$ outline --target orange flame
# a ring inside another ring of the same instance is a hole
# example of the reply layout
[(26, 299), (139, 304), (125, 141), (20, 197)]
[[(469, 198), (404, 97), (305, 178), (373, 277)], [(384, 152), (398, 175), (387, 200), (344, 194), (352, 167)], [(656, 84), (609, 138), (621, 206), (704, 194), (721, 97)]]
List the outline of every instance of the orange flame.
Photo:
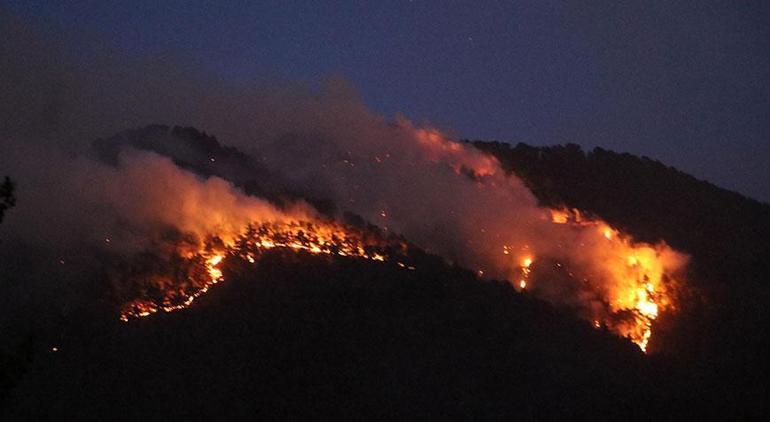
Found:
[[(628, 338), (646, 352), (652, 333), (653, 323), (662, 311), (675, 311), (675, 291), (678, 283), (673, 277), (686, 261), (686, 257), (678, 253), (662, 242), (656, 245), (634, 242), (632, 238), (598, 219), (586, 219), (576, 210), (562, 210), (551, 210), (552, 222), (556, 224), (569, 224), (585, 227), (596, 227), (596, 236), (605, 242), (596, 242), (593, 253), (595, 263), (610, 280), (602, 285), (603, 295), (608, 304), (610, 313), (602, 323), (619, 334)], [(632, 319), (618, 322), (611, 317), (623, 313), (630, 313)], [(594, 325), (599, 326), (599, 320), (594, 318)]]
[[(173, 280), (169, 283), (164, 283), (163, 296), (159, 301), (144, 297), (132, 300), (122, 308), (120, 315), (121, 321), (148, 316), (158, 312), (171, 312), (189, 307), (195, 299), (208, 292), (209, 288), (223, 280), (223, 272), (220, 267), (226, 256), (233, 256), (255, 264), (265, 251), (279, 248), (319, 255), (332, 255), (352, 257), (383, 262), (395, 256), (391, 254), (402, 255), (406, 252), (406, 245), (399, 241), (393, 240), (385, 241), (376, 236), (352, 229), (343, 225), (327, 221), (307, 222), (292, 221), (285, 223), (266, 223), (248, 226), (244, 232), (233, 241), (223, 244), (217, 251), (210, 251), (203, 247), (189, 255), (188, 259), (193, 260), (204, 257), (206, 276), (195, 288), (189, 291), (180, 291)], [(397, 261), (399, 267), (415, 270), (413, 266)]]

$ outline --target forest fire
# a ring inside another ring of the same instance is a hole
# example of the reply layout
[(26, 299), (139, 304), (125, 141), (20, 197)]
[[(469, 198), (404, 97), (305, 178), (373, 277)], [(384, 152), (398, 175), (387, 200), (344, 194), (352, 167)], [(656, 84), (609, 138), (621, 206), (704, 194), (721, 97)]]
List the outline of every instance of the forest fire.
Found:
[[(572, 308), (598, 328), (603, 327), (631, 340), (643, 351), (647, 350), (655, 321), (662, 312), (674, 312), (677, 280), (688, 258), (662, 242), (654, 245), (638, 242), (608, 224), (577, 209), (528, 208), (535, 214), (539, 213), (546, 224), (531, 232), (534, 223), (524, 224), (518, 231), (510, 228), (511, 219), (520, 219), (522, 207), (519, 203), (527, 198), (518, 197), (512, 201), (513, 210), (508, 217), (501, 217), (496, 229), (491, 231), (482, 230), (486, 242), (507, 241), (503, 248), (503, 256), (482, 263), (489, 274), (503, 274), (520, 290), (525, 290), (551, 302)], [(498, 200), (509, 192), (521, 192), (518, 179), (508, 174), (494, 156), (479, 152), (444, 136), (438, 130), (415, 128), (407, 125), (428, 160), (445, 162), (459, 177), (469, 176), (483, 192), (491, 192)], [(486, 220), (481, 224), (492, 224)]]
[(677, 283), (672, 274), (686, 262), (686, 257), (672, 249), (664, 243), (653, 245), (637, 242), (600, 220), (586, 218), (577, 210), (556, 209), (550, 210), (552, 222), (556, 224), (571, 225), (575, 227), (588, 228), (586, 243), (590, 242), (590, 249), (596, 260), (595, 265), (599, 266), (609, 279), (595, 285), (589, 277), (582, 280), (592, 289), (599, 287), (603, 294), (605, 315), (598, 315), (596, 307), (588, 317), (592, 318), (596, 327), (603, 325), (637, 344), (641, 350), (646, 351), (652, 332), (653, 323), (662, 311), (674, 311)]
[[(330, 196), (366, 220), (381, 222), (383, 231), (403, 235), (416, 245), (461, 266), (474, 269), (480, 278), (508, 280), (515, 288), (558, 306), (569, 308), (598, 328), (604, 327), (647, 350), (655, 322), (661, 314), (674, 312), (678, 276), (687, 258), (661, 242), (655, 245), (640, 243), (606, 223), (576, 209), (551, 209), (541, 207), (521, 180), (504, 170), (498, 160), (493, 156), (451, 139), (434, 129), (413, 127), (409, 122), (401, 121), (389, 127), (400, 148), (355, 142), (345, 145), (345, 155), (338, 166), (327, 161), (301, 163), (313, 179), (296, 181), (310, 186), (318, 179), (330, 182), (318, 188), (340, 187)], [(156, 268), (171, 268), (160, 274), (147, 273), (124, 297), (134, 298), (120, 310), (123, 320), (186, 308), (223, 278), (222, 264), (231, 257), (255, 264), (266, 250), (277, 249), (321, 255), (354, 257), (374, 261), (392, 261), (405, 270), (415, 268), (396, 256), (404, 252), (404, 242), (385, 241), (380, 237), (318, 217), (318, 212), (300, 200), (292, 211), (280, 210), (266, 200), (244, 194), (226, 180), (214, 177), (202, 181), (158, 157), (130, 154), (125, 157), (129, 186), (149, 184), (148, 166), (155, 168), (155, 173), (173, 176), (176, 201), (170, 201), (166, 188), (153, 193), (156, 200), (149, 203), (141, 198), (127, 202), (147, 215), (159, 214), (163, 221), (206, 242), (192, 242)], [(153, 205), (164, 201), (172, 206), (158, 209)], [(318, 154), (337, 161), (336, 154)], [(357, 155), (354, 148), (363, 146), (364, 151)]]
[[(144, 317), (159, 312), (171, 312), (189, 307), (195, 299), (206, 293), (210, 287), (223, 280), (223, 273), (220, 267), (226, 256), (233, 256), (255, 264), (264, 252), (273, 249), (282, 249), (319, 255), (332, 255), (364, 259), (383, 262), (391, 258), (404, 256), (406, 249), (405, 243), (394, 239), (383, 240), (377, 233), (359, 230), (337, 223), (326, 221), (313, 222), (291, 221), (279, 223), (250, 224), (233, 242), (225, 243), (215, 237), (198, 251), (186, 253), (184, 259), (192, 263), (202, 263), (203, 271), (188, 271), (184, 273), (186, 280), (172, 280), (168, 283), (161, 283), (160, 294), (153, 298), (143, 297), (132, 300), (121, 309), (120, 318), (124, 322), (134, 318)], [(398, 266), (407, 268), (406, 264), (398, 260)], [(193, 281), (189, 285), (183, 286), (185, 281)]]

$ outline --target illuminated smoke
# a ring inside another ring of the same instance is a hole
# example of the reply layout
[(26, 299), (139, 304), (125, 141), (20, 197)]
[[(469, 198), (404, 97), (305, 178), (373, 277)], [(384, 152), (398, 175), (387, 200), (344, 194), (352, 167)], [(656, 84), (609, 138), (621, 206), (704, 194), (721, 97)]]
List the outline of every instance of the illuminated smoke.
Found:
[[(449, 139), (435, 129), (417, 127), (402, 118), (393, 123), (368, 115), (368, 125), (358, 124), (359, 134), (343, 131), (341, 135), (293, 136), (288, 151), (279, 142), (267, 155), (267, 161), (288, 178), (333, 198), (344, 209), (350, 209), (383, 227), (402, 234), (416, 244), (459, 264), (476, 270), (480, 276), (504, 279), (551, 302), (572, 308), (585, 318), (631, 339), (643, 349), (647, 347), (654, 322), (661, 312), (673, 311), (677, 283), (687, 258), (662, 243), (655, 245), (641, 244), (599, 220), (586, 220), (575, 210), (552, 210), (539, 207), (534, 197), (519, 179), (505, 173), (495, 158), (467, 145)], [(296, 155), (302, 149), (313, 149), (313, 154)]]
[(40, 41), (3, 24), (4, 62), (0, 76), (9, 88), (0, 111), (0, 136), (6, 150), (0, 157), (0, 168), (18, 180), (18, 204), (1, 228), (5, 246), (16, 241), (45, 245), (60, 254), (88, 244), (127, 254), (148, 248), (167, 227), (196, 235), (199, 246), (207, 236), (217, 236), (226, 243), (234, 241), (249, 224), (318, 221), (318, 213), (301, 201), (286, 209), (242, 193), (225, 179), (203, 178), (177, 168), (170, 159), (151, 154), (125, 150), (117, 168), (90, 160), (88, 146), (93, 140), (129, 128), (156, 122), (197, 126), (249, 154), (296, 190), (333, 201), (339, 213), (350, 210), (389, 232), (402, 234), (411, 242), (490, 278), (508, 279), (516, 287), (571, 309), (595, 325), (604, 326), (646, 347), (654, 321), (664, 312), (675, 312), (676, 281), (687, 259), (664, 245), (644, 245), (600, 221), (586, 221), (573, 212), (539, 208), (536, 200), (520, 180), (504, 173), (496, 159), (425, 125), (415, 125), (403, 118), (387, 119), (370, 111), (344, 81), (332, 78), (316, 90), (293, 84), (235, 89), (181, 70), (191, 68), (166, 60), (142, 62), (93, 59), (91, 68), (83, 69), (63, 51), (38, 47)]

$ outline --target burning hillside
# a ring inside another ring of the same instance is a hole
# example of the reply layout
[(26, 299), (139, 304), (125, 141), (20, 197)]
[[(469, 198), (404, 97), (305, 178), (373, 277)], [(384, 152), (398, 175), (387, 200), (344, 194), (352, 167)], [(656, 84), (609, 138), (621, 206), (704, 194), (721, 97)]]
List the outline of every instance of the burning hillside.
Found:
[[(675, 311), (677, 280), (687, 258), (662, 243), (655, 245), (639, 243), (600, 220), (584, 218), (578, 210), (560, 210), (536, 207), (518, 180), (504, 173), (496, 159), (445, 137), (436, 130), (415, 128), (403, 121), (392, 127), (394, 137), (413, 152), (398, 154), (384, 151), (365, 161), (349, 150), (337, 161), (321, 162), (318, 175), (311, 164), (303, 170), (323, 181), (332, 175), (344, 186), (353, 185), (344, 192), (349, 199), (345, 207), (363, 215), (380, 226), (385, 233), (400, 233), (417, 245), (461, 265), (475, 269), (480, 277), (506, 279), (519, 289), (574, 311), (597, 327), (604, 327), (647, 349), (655, 321), (661, 313)], [(226, 256), (254, 263), (264, 251), (277, 248), (297, 252), (395, 262), (404, 268), (405, 243), (387, 240), (322, 216), (308, 205), (296, 204), (286, 211), (238, 192), (235, 188), (222, 184), (230, 199), (214, 203), (209, 200), (221, 194), (200, 194), (192, 179), (187, 184), (167, 185), (183, 204), (168, 223), (199, 240), (167, 247), (165, 264), (176, 270), (161, 269), (161, 274), (143, 274), (126, 282), (133, 297), (121, 310), (121, 320), (184, 308), (222, 279), (221, 265)], [(440, 209), (445, 197), (438, 195), (438, 201), (417, 203), (406, 196), (396, 202), (393, 196), (395, 186), (382, 183), (396, 183), (394, 171), (402, 169), (405, 158), (410, 167), (423, 166), (427, 174), (415, 183), (421, 188), (457, 189), (447, 208)], [(137, 164), (136, 152), (127, 155), (128, 170)], [(224, 181), (215, 177), (205, 181), (203, 186), (216, 185)], [(510, 212), (492, 212), (509, 204)], [(360, 189), (363, 180), (371, 184), (371, 189)], [(118, 157), (119, 145), (108, 144)], [(415, 226), (419, 215), (426, 215), (426, 219)], [(185, 171), (174, 169), (186, 181)], [(468, 201), (458, 209), (457, 199)], [(138, 144), (153, 150), (153, 143)], [(205, 152), (217, 155), (216, 147)], [(376, 186), (384, 186), (378, 197)], [(156, 163), (151, 155), (147, 164)]]
[(292, 221), (284, 223), (262, 223), (258, 225), (251, 225), (231, 243), (227, 243), (218, 238), (209, 238), (199, 250), (176, 249), (172, 252), (182, 264), (177, 267), (184, 269), (167, 276), (149, 275), (143, 280), (135, 281), (144, 288), (139, 289), (141, 297), (132, 300), (123, 306), (120, 316), (121, 321), (150, 315), (160, 311), (169, 312), (189, 307), (197, 297), (207, 292), (210, 287), (223, 280), (223, 274), (220, 268), (225, 257), (240, 259), (254, 265), (265, 251), (276, 249), (320, 255), (329, 255), (381, 261), (395, 259), (400, 267), (415, 269), (403, 263), (406, 250), (406, 244), (396, 239), (383, 240), (377, 233), (364, 231), (329, 221), (307, 222)]
[[(770, 207), (716, 187), (648, 158), (598, 149), (585, 155), (576, 145), (540, 147), (493, 142), (463, 142), (450, 130), (373, 112), (343, 78), (301, 82), (268, 79), (228, 84), (195, 61), (163, 53), (159, 59), (72, 46), (54, 30), (36, 31), (1, 15), (4, 96), (0, 111), (0, 169), (13, 180), (16, 203), (0, 224), (0, 394), (0, 419), (40, 420), (51, 419), (155, 419), (170, 409), (171, 419), (319, 418), (324, 407), (355, 419), (437, 418), (524, 419), (693, 417), (693, 412), (754, 420), (766, 414), (768, 332)], [(539, 144), (572, 140), (589, 145), (605, 143), (580, 124), (552, 131), (547, 122), (534, 130), (501, 135)], [(472, 118), (488, 119), (496, 110), (468, 114), (448, 102), (439, 107)], [(638, 145), (638, 133), (626, 130), (619, 145)], [(615, 127), (614, 114), (599, 123)]]
[[(403, 118), (387, 119), (370, 111), (343, 81), (333, 79), (317, 90), (307, 89), (246, 92), (231, 99), (225, 91), (156, 98), (154, 91), (127, 89), (152, 95), (132, 103), (111, 100), (107, 105), (91, 101), (110, 91), (106, 85), (78, 84), (72, 93), (79, 100), (64, 104), (55, 128), (41, 132), (49, 104), (36, 104), (4, 139), (10, 146), (0, 159), (0, 165), (19, 182), (19, 203), (14, 212), (16, 220), (8, 224), (9, 239), (42, 246), (48, 263), (67, 261), (67, 254), (93, 256), (96, 250), (116, 257), (149, 256), (139, 272), (117, 273), (119, 296), (129, 302), (122, 311), (123, 318), (186, 306), (218, 280), (223, 261), (237, 254), (237, 240), (251, 227), (270, 227), (278, 238), (293, 233), (285, 242), (270, 238), (259, 243), (264, 250), (271, 244), (291, 251), (294, 244), (309, 252), (336, 256), (335, 240), (313, 232), (319, 240), (295, 243), (296, 225), (308, 223), (317, 231), (329, 225), (339, 228), (346, 212), (380, 228), (385, 235), (397, 234), (423, 250), (489, 279), (503, 280), (630, 339), (643, 348), (655, 348), (655, 322), (676, 309), (676, 281), (680, 280), (687, 258), (662, 244), (645, 245), (603, 223), (552, 217), (520, 179), (505, 172), (496, 158), (426, 125), (417, 126)], [(98, 137), (152, 121), (188, 121), (226, 138), (228, 146), (192, 128), (171, 128), (159, 125), (124, 133), (93, 144)], [(168, 231), (178, 233), (185, 242), (169, 242), (163, 238)], [(69, 266), (56, 266), (56, 271), (71, 271), (70, 278), (80, 278)], [(373, 260), (381, 255), (355, 252), (351, 255)], [(359, 235), (345, 228), (343, 239), (357, 239)], [(368, 244), (352, 242), (355, 251)], [(39, 290), (49, 291), (42, 281)], [(89, 261), (90, 270), (99, 265)]]
[[(527, 290), (554, 303), (568, 305), (597, 327), (605, 327), (637, 344), (645, 352), (652, 335), (654, 322), (662, 312), (674, 312), (676, 308), (677, 285), (687, 261), (686, 256), (672, 249), (663, 242), (653, 245), (635, 241), (631, 236), (616, 229), (598, 218), (584, 218), (580, 211), (575, 209), (543, 209), (538, 217), (556, 227), (540, 227), (537, 234), (519, 241), (500, 245), (502, 254), (491, 260), (491, 266), (504, 271), (504, 277), (515, 284), (522, 290)], [(495, 157), (450, 140), (437, 131), (429, 129), (415, 129), (415, 137), (433, 161), (445, 160), (456, 174), (464, 174), (474, 180), (480, 189), (503, 190), (520, 189), (518, 180), (506, 174)], [(500, 243), (500, 232), (492, 232), (490, 236)], [(547, 225), (540, 220), (529, 224)], [(517, 232), (510, 237), (521, 239)]]
[[(675, 312), (678, 281), (673, 277), (687, 259), (663, 243), (652, 245), (633, 241), (631, 237), (611, 227), (603, 221), (582, 218), (580, 210), (568, 210), (551, 210), (553, 223), (570, 226), (577, 230), (585, 230), (585, 240), (578, 247), (592, 249), (592, 255), (603, 272), (598, 274), (578, 273), (556, 261), (552, 264), (556, 272), (566, 273), (569, 282), (576, 286), (577, 294), (582, 297), (596, 297), (582, 310), (585, 317), (592, 319), (596, 328), (604, 326), (636, 343), (645, 352), (652, 333), (653, 323), (661, 312)], [(553, 283), (552, 279), (545, 278), (544, 283)], [(596, 280), (597, 276), (604, 279)]]

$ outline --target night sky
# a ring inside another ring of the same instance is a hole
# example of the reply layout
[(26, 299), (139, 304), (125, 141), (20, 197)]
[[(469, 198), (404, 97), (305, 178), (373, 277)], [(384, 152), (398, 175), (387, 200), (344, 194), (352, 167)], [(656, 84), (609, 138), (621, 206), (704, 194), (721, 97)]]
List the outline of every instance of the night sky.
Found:
[(9, 11), (42, 27), (82, 34), (129, 56), (173, 54), (194, 63), (198, 69), (236, 85), (266, 78), (298, 80), (313, 84), (330, 75), (340, 75), (351, 81), (371, 108), (390, 117), (400, 111), (412, 120), (450, 129), (459, 137), (548, 145), (573, 141), (587, 148), (596, 146), (648, 156), (715, 183), (765, 201), (770, 199), (770, 3), (685, 1), (679, 2), (563, 2), (421, 1), (247, 2), (134, 0), (130, 1), (50, 1), (6, 1)]

